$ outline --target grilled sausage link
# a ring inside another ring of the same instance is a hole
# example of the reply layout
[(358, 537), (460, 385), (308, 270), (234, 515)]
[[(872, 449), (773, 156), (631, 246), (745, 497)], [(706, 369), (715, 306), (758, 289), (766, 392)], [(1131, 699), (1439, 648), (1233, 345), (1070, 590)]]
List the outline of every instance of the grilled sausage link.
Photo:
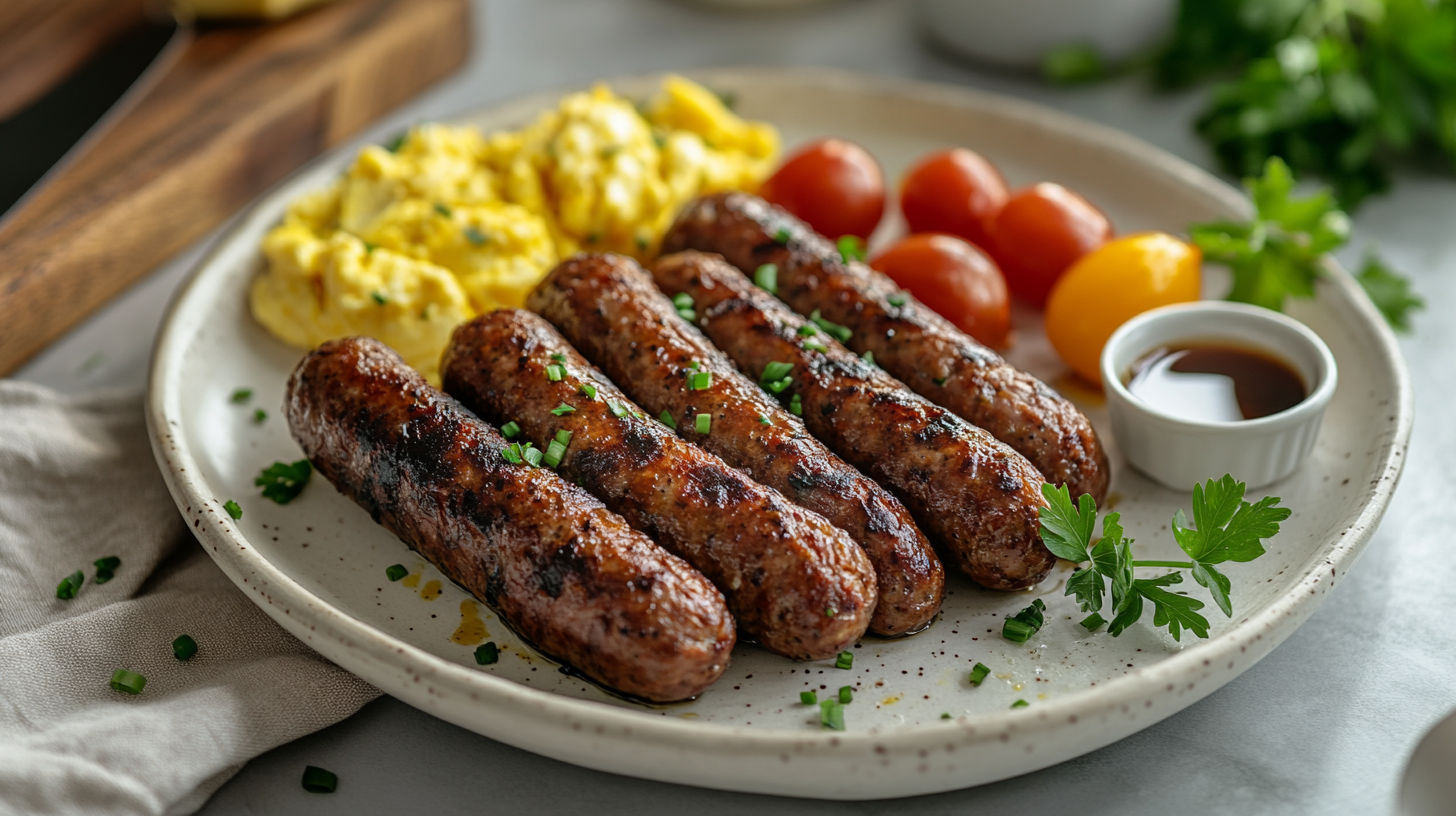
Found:
[(783, 395), (798, 394), (806, 427), (838, 454), (876, 479), (899, 497), (934, 543), (950, 553), (962, 571), (984, 587), (1007, 590), (1027, 588), (1043, 580), (1056, 561), (1040, 540), (1038, 508), (1044, 505), (1041, 476), (1023, 457), (981, 429), (912, 392), (882, 370), (852, 354), (822, 332), (811, 336), (820, 350), (807, 347), (802, 327), (812, 324), (753, 283), (718, 256), (690, 251), (659, 258), (652, 271), (659, 287), (668, 294), (686, 293), (693, 298), (704, 333), (747, 373), (762, 372), (772, 362), (792, 364), (791, 383)]
[(389, 348), (370, 338), (351, 338), (325, 343), (299, 363), (287, 384), (286, 413), (291, 432), (321, 474), (455, 582), (492, 607), (524, 638), (604, 685), (652, 702), (680, 700), (701, 693), (725, 671), (735, 642), (734, 624), (722, 594), (684, 561), (663, 550), (586, 492), (546, 470), (507, 463), (500, 454), (506, 443), (497, 432), (430, 385)]
[(711, 454), (675, 436), (663, 424), (647, 416), (583, 358), (542, 318), (523, 310), (499, 310), (457, 327), (441, 363), (446, 390), (487, 419), (518, 422), (526, 438), (545, 448), (563, 430), (570, 436), (558, 472), (599, 496), (611, 508), (670, 551), (687, 560), (723, 591), (740, 627), (769, 650), (796, 659), (817, 659), (832, 656), (864, 634), (876, 603), (876, 579), (864, 554), (845, 533), (752, 480)]
[(989, 432), (1028, 458), (1052, 484), (1066, 484), (1074, 498), (1086, 492), (1102, 503), (1111, 480), (1108, 458), (1092, 425), (1076, 407), (1038, 379), (1014, 367), (896, 286), (888, 277), (859, 262), (843, 263), (834, 245), (787, 212), (756, 197), (740, 193), (722, 193), (697, 199), (682, 211), (662, 243), (663, 254), (688, 249), (722, 254), (733, 265), (750, 274), (762, 264), (776, 264), (778, 295), (803, 315), (818, 309), (824, 318), (854, 331), (846, 345), (857, 353), (872, 352), (876, 363), (917, 392)]
[[(924, 628), (940, 608), (945, 573), (930, 546), (899, 501), (810, 436), (801, 422), (758, 386), (740, 374), (729, 359), (680, 316), (637, 262), (621, 255), (577, 255), (561, 263), (531, 294), (527, 306), (554, 324), (570, 342), (652, 416), (666, 412), (677, 419), (679, 434), (844, 530), (863, 548), (875, 570), (880, 597), (869, 628), (877, 634), (898, 635)], [(698, 433), (693, 424), (698, 412), (714, 416), (710, 434)], [(688, 377), (707, 373), (707, 383), (693, 383)]]

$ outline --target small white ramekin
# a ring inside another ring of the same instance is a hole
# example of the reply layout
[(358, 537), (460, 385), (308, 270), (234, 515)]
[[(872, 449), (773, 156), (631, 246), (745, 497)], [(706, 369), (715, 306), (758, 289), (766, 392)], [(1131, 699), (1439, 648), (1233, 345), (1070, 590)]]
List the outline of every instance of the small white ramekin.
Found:
[[(1188, 490), (1199, 483), (1228, 474), (1256, 489), (1291, 475), (1312, 450), (1325, 412), (1337, 386), (1336, 360), (1325, 343), (1305, 325), (1281, 313), (1249, 305), (1219, 301), (1204, 301), (1163, 307), (1145, 312), (1122, 325), (1107, 342), (1099, 359), (1113, 435), (1131, 466), (1170, 488)], [(1217, 342), (1266, 351), (1291, 365), (1302, 379), (1309, 396), (1291, 409), (1257, 419), (1228, 422), (1188, 420), (1164, 412), (1133, 396), (1121, 379), (1135, 361), (1161, 346)]]

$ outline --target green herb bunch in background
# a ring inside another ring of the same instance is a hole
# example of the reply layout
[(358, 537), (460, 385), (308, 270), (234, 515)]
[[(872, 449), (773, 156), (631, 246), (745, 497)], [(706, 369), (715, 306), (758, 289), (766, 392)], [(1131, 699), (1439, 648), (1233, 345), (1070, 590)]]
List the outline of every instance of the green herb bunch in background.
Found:
[(1348, 211), (1389, 186), (1389, 160), (1397, 156), (1434, 157), (1446, 166), (1456, 166), (1456, 0), (1182, 0), (1172, 41), (1154, 64), (1155, 77), (1166, 87), (1182, 87), (1207, 79), (1225, 79), (1214, 88), (1210, 106), (1195, 123), (1226, 171), (1243, 177), (1259, 174), (1270, 157), (1280, 156), (1298, 177), (1319, 176), (1328, 182), (1341, 206)]

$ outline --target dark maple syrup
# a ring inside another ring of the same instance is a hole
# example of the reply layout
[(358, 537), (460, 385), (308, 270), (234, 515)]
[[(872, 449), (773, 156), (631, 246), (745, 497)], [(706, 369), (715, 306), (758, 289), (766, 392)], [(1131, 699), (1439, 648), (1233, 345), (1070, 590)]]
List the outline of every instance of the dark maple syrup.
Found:
[(1284, 411), (1302, 402), (1308, 394), (1302, 378), (1291, 366), (1266, 352), (1230, 344), (1212, 343), (1191, 343), (1182, 345), (1159, 347), (1133, 363), (1125, 382), (1130, 392), (1144, 402), (1166, 413), (1190, 420), (1228, 422), (1261, 418)]

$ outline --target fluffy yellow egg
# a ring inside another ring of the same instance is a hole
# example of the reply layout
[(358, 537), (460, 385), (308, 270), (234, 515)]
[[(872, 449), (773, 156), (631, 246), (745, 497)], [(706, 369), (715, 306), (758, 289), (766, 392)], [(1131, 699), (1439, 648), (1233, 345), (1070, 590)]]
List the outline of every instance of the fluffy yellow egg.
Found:
[(609, 251), (650, 259), (679, 208), (696, 195), (726, 189), (754, 190), (773, 169), (780, 142), (773, 126), (742, 120), (709, 90), (671, 75), (654, 98), (639, 106), (602, 86), (569, 96), (521, 130), (482, 135), (476, 128), (421, 124), (389, 147), (365, 146), (347, 171), (329, 188), (300, 197), (263, 243), (268, 268), (251, 288), (254, 317), (279, 339), (303, 349), (346, 334), (368, 334), (392, 346), (413, 366), (438, 383), (438, 359), (453, 326), (485, 310), (522, 306), (529, 291), (563, 258), (582, 250)]

